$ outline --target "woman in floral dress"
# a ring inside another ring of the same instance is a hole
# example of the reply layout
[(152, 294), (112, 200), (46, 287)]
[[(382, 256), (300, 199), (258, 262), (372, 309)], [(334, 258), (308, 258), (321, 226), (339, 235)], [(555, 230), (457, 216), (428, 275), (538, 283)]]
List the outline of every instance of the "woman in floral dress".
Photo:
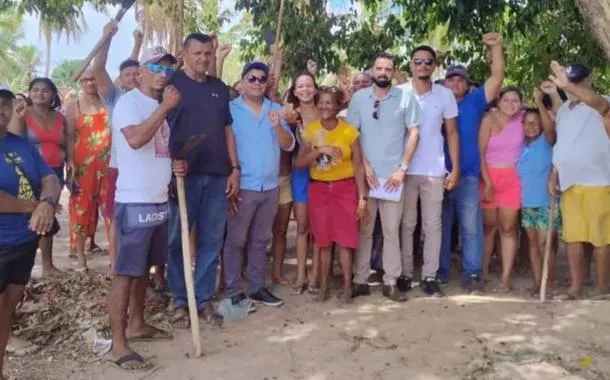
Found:
[(68, 149), (73, 150), (67, 157), (73, 157), (72, 161), (68, 163), (68, 187), (71, 193), (69, 208), (71, 239), (75, 244), (77, 259), (76, 271), (86, 271), (85, 242), (88, 237), (93, 238), (96, 230), (100, 207), (103, 207), (106, 194), (104, 178), (108, 169), (111, 140), (111, 133), (108, 120), (108, 114), (99, 96), (94, 77), (91, 72), (86, 72), (80, 79), (81, 92), (75, 102), (68, 105), (66, 112), (66, 116), (68, 123)]

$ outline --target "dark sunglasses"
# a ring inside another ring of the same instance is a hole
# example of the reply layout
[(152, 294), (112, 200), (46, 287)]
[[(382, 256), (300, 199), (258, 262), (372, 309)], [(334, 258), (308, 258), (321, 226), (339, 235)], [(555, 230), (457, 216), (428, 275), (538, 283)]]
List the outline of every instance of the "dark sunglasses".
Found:
[(253, 84), (257, 82), (260, 84), (264, 84), (263, 85), (267, 83), (268, 77), (266, 76), (258, 77), (253, 75), (246, 78), (247, 82)]
[(167, 77), (171, 76), (174, 72), (175, 70), (171, 67), (166, 66), (159, 64), (148, 63), (145, 66), (148, 70), (155, 74), (157, 74), (164, 73)]
[(375, 120), (379, 120), (380, 112), (380, 100), (375, 100), (374, 104), (374, 108), (373, 115), (372, 115)]
[(420, 66), (425, 64), (427, 66), (433, 66), (435, 62), (434, 59), (425, 59), (415, 58), (414, 60), (413, 58), (413, 62), (416, 66)]

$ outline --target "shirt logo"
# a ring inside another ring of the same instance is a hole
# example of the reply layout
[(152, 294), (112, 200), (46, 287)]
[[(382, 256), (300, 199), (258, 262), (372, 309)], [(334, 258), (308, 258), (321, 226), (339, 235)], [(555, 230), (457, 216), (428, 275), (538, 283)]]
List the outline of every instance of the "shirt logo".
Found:
[(219, 95), (216, 93), (214, 92), (211, 94), (213, 98), (219, 98)]

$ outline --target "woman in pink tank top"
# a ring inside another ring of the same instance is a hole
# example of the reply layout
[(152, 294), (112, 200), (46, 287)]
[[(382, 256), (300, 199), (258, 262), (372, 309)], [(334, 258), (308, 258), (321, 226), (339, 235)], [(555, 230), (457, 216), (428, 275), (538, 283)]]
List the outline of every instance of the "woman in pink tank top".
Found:
[(481, 196), (484, 219), (484, 256), (482, 272), (484, 281), (489, 281), (489, 266), (495, 243), (496, 232), (500, 233), (502, 260), (502, 273), (500, 285), (495, 290), (499, 292), (507, 292), (511, 290), (510, 278), (517, 250), (517, 221), (521, 200), (521, 186), (516, 167), (524, 141), (522, 95), (519, 89), (510, 87), (503, 90), (500, 94), (498, 102), (498, 110), (490, 111), (485, 117), (480, 128), (479, 141), (482, 180), (481, 189)]
[[(66, 122), (64, 116), (58, 111), (61, 107), (61, 102), (56, 85), (49, 78), (35, 78), (29, 85), (27, 106), (23, 118), (23, 125), (25, 134), (32, 143), (36, 146), (48, 165), (54, 170), (59, 179), (62, 188), (64, 184), (64, 168), (66, 160)], [(49, 276), (55, 275), (61, 272), (54, 267), (52, 259), (53, 245), (53, 236), (47, 236), (40, 239), (39, 245), (42, 256), (42, 276)]]

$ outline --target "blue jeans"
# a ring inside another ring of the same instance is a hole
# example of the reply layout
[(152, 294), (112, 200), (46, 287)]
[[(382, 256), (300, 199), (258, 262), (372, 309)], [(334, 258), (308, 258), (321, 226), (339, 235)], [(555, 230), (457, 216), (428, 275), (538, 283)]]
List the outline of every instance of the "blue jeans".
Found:
[[(228, 211), (228, 201), (225, 194), (227, 176), (217, 175), (197, 174), (186, 176), (185, 181), (185, 188), (189, 225), (189, 231), (194, 223), (196, 228), (196, 264), (194, 276), (196, 299), (199, 310), (203, 307), (213, 298), (215, 292), (218, 258), (223, 244), (225, 227)], [(174, 298), (174, 307), (187, 307), (187, 298), (182, 253), (180, 218), (177, 200), (170, 200), (168, 260), (167, 271), (168, 284)]]
[(479, 183), (479, 177), (466, 176), (461, 178), (456, 189), (446, 193), (443, 202), (442, 235), (441, 253), (438, 277), (443, 280), (449, 280), (452, 239), (452, 228), (456, 211), (457, 214), (460, 236), (462, 240), (463, 252), (463, 259), (462, 280), (472, 276), (480, 276), (481, 272), (483, 253), (483, 239), (482, 214), (480, 206)]

